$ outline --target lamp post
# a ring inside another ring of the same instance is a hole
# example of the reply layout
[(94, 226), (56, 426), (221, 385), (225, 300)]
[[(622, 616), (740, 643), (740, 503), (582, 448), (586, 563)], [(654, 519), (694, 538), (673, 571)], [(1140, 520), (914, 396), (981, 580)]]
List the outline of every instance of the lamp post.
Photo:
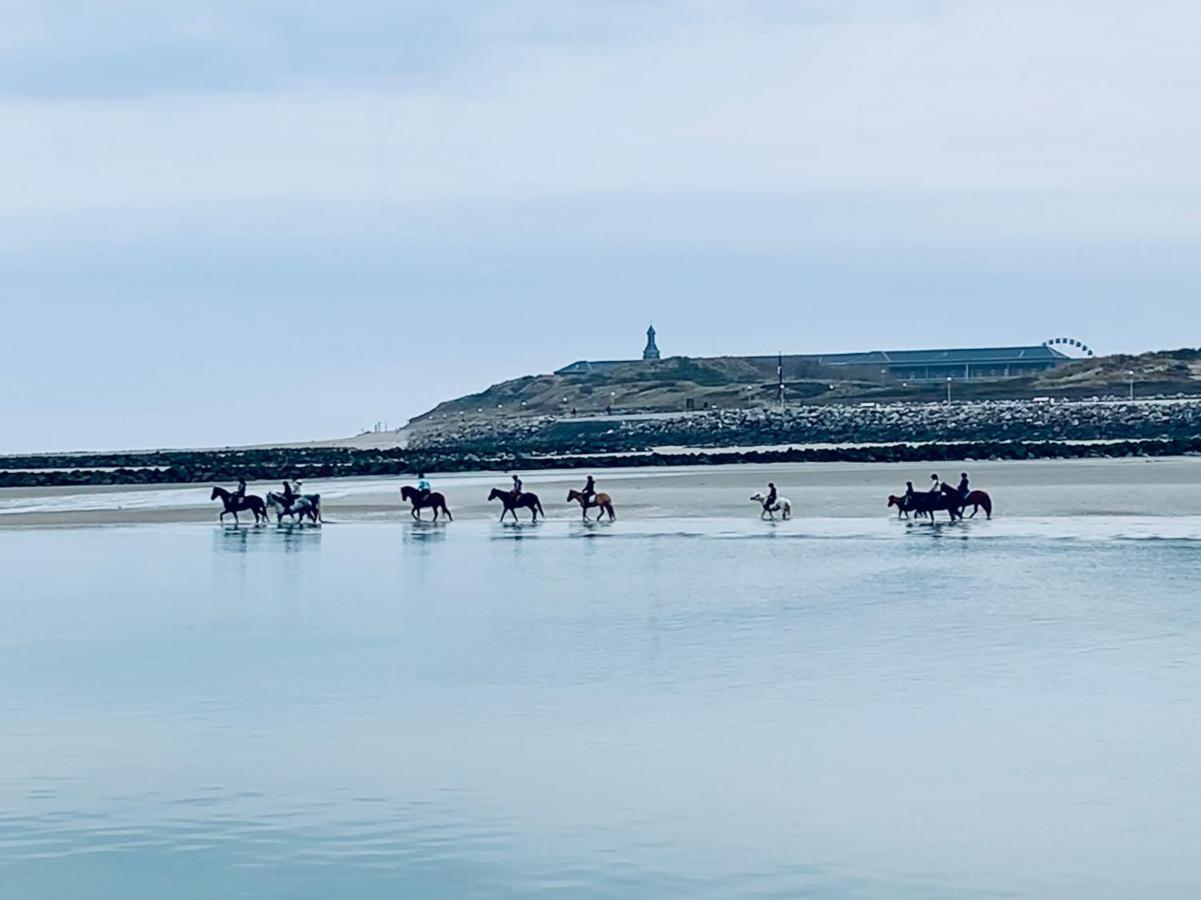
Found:
[(951, 390), (952, 380), (953, 380), (951, 376), (946, 376), (946, 403), (949, 405), (951, 402)]
[(1129, 400), (1134, 401), (1134, 380), (1135, 372), (1132, 370), (1128, 370), (1127, 375), (1129, 379)]

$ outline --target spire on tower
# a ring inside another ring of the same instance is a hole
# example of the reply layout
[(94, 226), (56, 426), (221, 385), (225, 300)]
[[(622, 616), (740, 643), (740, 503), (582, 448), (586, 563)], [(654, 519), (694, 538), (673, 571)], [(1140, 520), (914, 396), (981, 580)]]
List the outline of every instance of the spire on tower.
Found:
[(659, 350), (656, 343), (656, 332), (652, 323), (647, 330), (647, 342), (643, 354), (643, 360), (657, 360), (661, 358)]

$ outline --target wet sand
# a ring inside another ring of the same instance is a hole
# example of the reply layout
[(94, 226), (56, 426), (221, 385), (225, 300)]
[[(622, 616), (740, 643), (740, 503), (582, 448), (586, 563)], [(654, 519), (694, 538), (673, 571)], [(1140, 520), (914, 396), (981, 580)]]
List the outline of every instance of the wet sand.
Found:
[[(966, 468), (975, 487), (991, 492), (998, 516), (1185, 516), (1201, 514), (1201, 458), (1058, 460), (907, 464), (808, 463), (601, 470), (596, 473), (598, 488), (612, 494), (620, 520), (653, 517), (756, 518), (758, 508), (747, 498), (773, 480), (782, 495), (792, 500), (796, 518), (886, 517), (886, 496), (903, 492), (907, 479), (922, 491), (934, 471), (953, 483)], [(216, 521), (221, 504), (209, 500), (210, 485), (107, 486), (0, 489), (0, 528)], [(324, 516), (328, 521), (394, 521), (409, 516), (397, 493), (405, 478), (344, 478), (305, 483), (305, 491), (322, 493)], [(486, 501), (489, 488), (509, 485), (506, 472), (430, 475), (435, 488), (445, 493), (457, 520), (498, 518), (500, 506)], [(564, 502), (568, 488), (582, 485), (586, 471), (556, 471), (521, 473), (527, 489), (539, 494), (550, 519), (578, 518), (578, 509)], [(275, 482), (250, 484), (250, 494), (279, 489)], [(254, 521), (248, 512), (240, 516), (243, 525)]]

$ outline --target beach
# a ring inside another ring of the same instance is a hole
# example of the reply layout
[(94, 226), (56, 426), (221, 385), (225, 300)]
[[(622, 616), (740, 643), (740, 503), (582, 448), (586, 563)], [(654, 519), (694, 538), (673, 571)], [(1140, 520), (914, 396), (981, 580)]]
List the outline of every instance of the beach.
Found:
[[(933, 462), (929, 463), (798, 463), (597, 470), (597, 488), (612, 494), (620, 522), (652, 518), (703, 518), (756, 519), (758, 509), (748, 498), (771, 482), (792, 502), (795, 518), (887, 518), (886, 497), (904, 492), (907, 479), (920, 491), (926, 489), (932, 472), (954, 484), (965, 469), (974, 487), (991, 493), (997, 518), (1040, 516), (1188, 516), (1201, 514), (1201, 458)], [(0, 528), (121, 524), (154, 524), (217, 521), (221, 503), (209, 499), (211, 484), (121, 485), (0, 489)], [(398, 487), (414, 479), (385, 477), (314, 480), (304, 484), (305, 493), (320, 493), (325, 520), (373, 522), (408, 521), (407, 507), (401, 504)], [(491, 487), (506, 489), (511, 482), (505, 472), (429, 474), (435, 489), (445, 494), (457, 521), (499, 518), (499, 504), (485, 500)], [(568, 488), (581, 486), (587, 473), (584, 469), (521, 472), (527, 490), (538, 493), (550, 521), (579, 518), (578, 508), (564, 502)], [(248, 493), (263, 495), (282, 486), (276, 481), (250, 483)], [(242, 525), (254, 521), (249, 512), (240, 515)]]

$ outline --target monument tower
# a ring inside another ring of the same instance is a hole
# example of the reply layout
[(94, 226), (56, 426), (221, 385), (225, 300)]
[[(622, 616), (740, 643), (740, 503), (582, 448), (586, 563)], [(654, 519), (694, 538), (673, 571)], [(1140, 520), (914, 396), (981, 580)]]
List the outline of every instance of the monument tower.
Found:
[(661, 358), (659, 349), (656, 344), (656, 333), (653, 324), (648, 327), (647, 334), (647, 341), (646, 346), (643, 352), (643, 360), (658, 360)]

